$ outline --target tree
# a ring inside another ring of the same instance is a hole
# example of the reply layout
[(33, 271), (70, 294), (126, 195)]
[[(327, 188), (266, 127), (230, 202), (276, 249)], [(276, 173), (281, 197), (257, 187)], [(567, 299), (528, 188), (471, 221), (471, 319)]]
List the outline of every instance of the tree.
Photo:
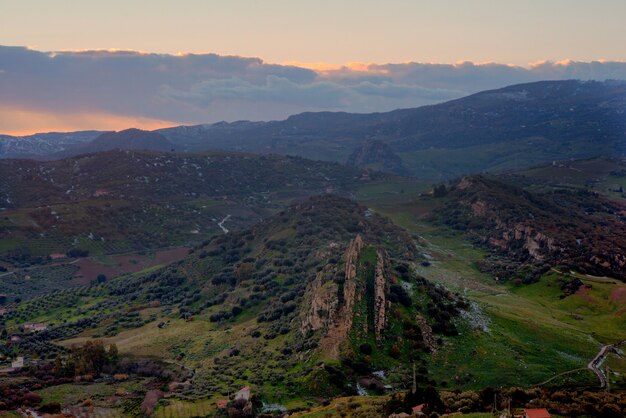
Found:
[(235, 271), (235, 275), (239, 283), (246, 280), (249, 280), (254, 272), (254, 268), (252, 264), (250, 263), (242, 263), (237, 266), (237, 267)]
[(64, 356), (58, 356), (55, 360), (53, 371), (55, 375), (65, 377), (92, 374), (99, 375), (106, 365), (115, 365), (119, 360), (119, 355), (118, 350), (115, 344), (110, 344), (107, 351), (104, 346), (102, 340), (96, 340), (94, 341), (88, 341), (81, 347), (74, 346), (69, 354)]
[(119, 360), (119, 355), (117, 345), (113, 343), (109, 345), (108, 353), (108, 360), (109, 364), (116, 364)]
[(441, 184), (433, 188), (433, 196), (437, 198), (443, 197), (447, 194), (447, 190), (445, 185), (443, 184)]
[(598, 415), (602, 418), (617, 418), (622, 417), (621, 411), (619, 406), (615, 404), (604, 404), (600, 410), (600, 415)]
[(107, 276), (103, 274), (99, 274), (96, 279), (97, 283), (100, 284), (105, 283), (107, 279)]

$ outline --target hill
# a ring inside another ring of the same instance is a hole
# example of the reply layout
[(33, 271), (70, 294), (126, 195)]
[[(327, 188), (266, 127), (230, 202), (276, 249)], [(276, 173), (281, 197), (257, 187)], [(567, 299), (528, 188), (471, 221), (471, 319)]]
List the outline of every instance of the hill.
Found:
[(411, 173), (404, 165), (402, 159), (396, 154), (382, 141), (377, 140), (368, 142), (354, 151), (348, 158), (346, 162), (347, 166), (374, 168), (382, 171), (399, 175), (407, 175)]
[(600, 157), (577, 160), (567, 160), (553, 161), (552, 164), (536, 166), (526, 170), (516, 172), (506, 178), (508, 182), (516, 183), (523, 187), (528, 187), (534, 190), (564, 189), (573, 190), (591, 190), (615, 200), (619, 200), (626, 197), (624, 190), (626, 186), (626, 159)]
[(87, 153), (91, 153), (116, 149), (143, 150), (166, 151), (173, 151), (174, 145), (170, 142), (162, 135), (158, 133), (136, 129), (128, 129), (120, 131), (103, 133), (87, 144), (74, 152)]
[[(294, 205), (249, 229), (216, 237), (199, 246), (184, 260), (171, 266), (112, 280), (106, 283), (50, 295), (21, 304), (4, 317), (10, 334), (24, 321), (44, 321), (50, 329), (24, 338), (18, 343), (19, 349), (45, 358), (63, 352), (63, 348), (98, 337), (117, 344), (120, 353), (133, 359), (152, 357), (167, 362), (178, 362), (194, 371), (193, 383), (187, 392), (188, 397), (222, 396), (247, 384), (266, 399), (305, 399), (357, 393), (357, 385), (381, 392), (385, 383), (404, 387), (410, 380), (410, 362), (424, 362), (442, 343), (441, 339), (458, 334), (453, 319), (466, 307), (464, 299), (410, 272), (409, 263), (417, 255), (411, 237), (388, 220), (349, 200), (329, 195), (309, 199)], [(431, 382), (426, 368), (419, 368), (419, 382)], [(372, 373), (383, 369), (386, 377)]]
[[(196, 154), (178, 154), (147, 151), (115, 150), (60, 160), (41, 162), (29, 160), (0, 160), (0, 198), (2, 209), (0, 220), (0, 266), (15, 274), (0, 279), (0, 292), (15, 296), (16, 291), (30, 293), (45, 290), (52, 282), (34, 279), (58, 275), (45, 269), (40, 273), (33, 270), (42, 264), (70, 263), (77, 254), (95, 256), (136, 252), (196, 244), (214, 235), (247, 226), (282, 209), (294, 201), (311, 195), (330, 192), (348, 196), (358, 188), (383, 179), (383, 175), (333, 163), (310, 161), (295, 157), (267, 156), (219, 152)], [(65, 269), (71, 278), (80, 262)], [(32, 278), (29, 287), (19, 285), (25, 276)], [(65, 280), (53, 281), (61, 286), (70, 285)], [(107, 265), (98, 265), (102, 272), (109, 270)]]
[(625, 279), (626, 247), (622, 238), (626, 232), (626, 206), (623, 201), (611, 200), (597, 193), (585, 190), (574, 191), (559, 189), (535, 193), (483, 176), (468, 176), (454, 184), (445, 198), (448, 202), (436, 214), (440, 222), (466, 233), (476, 242), (499, 253), (506, 261), (484, 266), (501, 279), (516, 278), (524, 282), (531, 282), (555, 265), (587, 274)]

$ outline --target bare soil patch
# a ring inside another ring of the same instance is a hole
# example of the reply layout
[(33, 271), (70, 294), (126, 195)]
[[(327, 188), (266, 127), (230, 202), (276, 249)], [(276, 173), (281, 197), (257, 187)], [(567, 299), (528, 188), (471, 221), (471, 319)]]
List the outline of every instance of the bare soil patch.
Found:
[(125, 255), (111, 256), (113, 263), (106, 264), (90, 258), (78, 260), (76, 264), (80, 269), (76, 276), (80, 284), (87, 284), (96, 279), (98, 275), (103, 274), (110, 278), (118, 276), (124, 273), (132, 273), (140, 271), (147, 268), (159, 265), (166, 265), (182, 259), (188, 254), (188, 248), (184, 247), (161, 250), (157, 250), (153, 256), (147, 256), (135, 254)]

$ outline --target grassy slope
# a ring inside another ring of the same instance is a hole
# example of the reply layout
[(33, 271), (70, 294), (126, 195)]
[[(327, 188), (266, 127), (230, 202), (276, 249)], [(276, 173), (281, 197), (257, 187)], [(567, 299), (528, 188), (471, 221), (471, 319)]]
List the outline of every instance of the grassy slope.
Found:
[[(446, 381), (450, 386), (475, 387), (518, 384), (530, 385), (539, 383), (559, 373), (584, 367), (597, 351), (601, 343), (613, 342), (624, 337), (624, 316), (614, 316), (619, 306), (608, 299), (616, 284), (595, 283), (587, 296), (576, 295), (560, 300), (556, 272), (549, 273), (538, 283), (518, 288), (496, 283), (487, 275), (478, 271), (474, 263), (486, 255), (483, 251), (470, 245), (460, 236), (455, 233), (435, 228), (420, 218), (432, 208), (406, 204), (417, 192), (403, 194), (390, 192), (383, 198), (384, 184), (358, 192), (361, 196), (376, 195), (376, 209), (389, 215), (398, 223), (419, 235), (423, 251), (431, 260), (431, 267), (418, 266), (418, 272), (429, 279), (466, 294), (487, 317), (487, 333), (460, 322), (461, 336), (446, 338), (444, 348), (432, 359), (430, 368), (437, 381)], [(200, 360), (207, 352), (205, 336), (209, 335), (211, 341), (223, 342), (222, 347), (210, 347), (212, 356), (232, 346), (238, 335), (247, 335), (256, 324), (254, 312), (244, 312), (237, 322), (219, 328), (208, 321), (209, 311), (190, 322), (163, 316), (143, 327), (121, 332), (110, 340), (117, 343), (122, 353), (164, 357), (171, 360), (177, 356), (182, 346), (186, 346), (184, 363), (190, 366), (208, 367)], [(574, 378), (584, 383), (595, 384), (592, 374), (583, 372)], [(172, 320), (171, 326), (159, 331), (156, 325), (160, 320)], [(613, 369), (620, 370), (622, 361), (612, 358)], [(276, 349), (281, 346), (281, 337), (268, 343)], [(362, 343), (365, 339), (352, 335), (352, 345)], [(267, 387), (268, 394), (276, 391), (276, 387)], [(81, 340), (69, 340), (66, 345)]]
[[(430, 267), (418, 266), (418, 272), (430, 280), (462, 292), (477, 304), (478, 310), (487, 315), (489, 332), (484, 332), (467, 324), (461, 326), (461, 336), (445, 339), (445, 348), (432, 358), (431, 369), (437, 381), (445, 381), (454, 387), (478, 388), (488, 386), (530, 385), (539, 383), (561, 372), (586, 367), (587, 362), (596, 354), (602, 343), (614, 342), (626, 338), (626, 315), (615, 316), (620, 304), (609, 301), (609, 295), (618, 285), (595, 282), (587, 297), (576, 295), (560, 300), (556, 272), (548, 273), (539, 283), (519, 288), (497, 283), (487, 275), (478, 271), (476, 261), (485, 257), (485, 252), (471, 245), (459, 234), (433, 227), (424, 218), (437, 203), (429, 199), (418, 205), (410, 196), (394, 195), (385, 200), (369, 201), (370, 205), (420, 237), (421, 249), (431, 261)], [(570, 383), (595, 384), (594, 376), (588, 370), (575, 375)], [(623, 360), (611, 359), (617, 370), (622, 367)], [(573, 314), (580, 315), (583, 319), (574, 319)]]
[(503, 142), (477, 145), (454, 149), (443, 148), (425, 149), (401, 154), (406, 167), (411, 167), (414, 174), (422, 178), (439, 179), (452, 178), (464, 174), (489, 171), (491, 172), (519, 170), (541, 163), (546, 163), (563, 158), (563, 155), (585, 156), (592, 155), (613, 155), (610, 147), (598, 148), (596, 144), (589, 144), (582, 141), (573, 141), (568, 145), (563, 145), (542, 137), (532, 137)]
[[(616, 306), (606, 299), (615, 285), (594, 282), (588, 298), (573, 296), (563, 300), (557, 298), (560, 292), (555, 284), (557, 273), (548, 273), (538, 284), (517, 288), (497, 283), (476, 269), (475, 262), (485, 256), (485, 252), (468, 244), (461, 236), (448, 231), (434, 228), (422, 219), (435, 205), (432, 200), (421, 206), (413, 205), (416, 194), (427, 189), (425, 183), (394, 183), (391, 188), (382, 183), (361, 188), (357, 195), (376, 210), (388, 215), (399, 224), (420, 236), (421, 250), (431, 258), (431, 267), (418, 267), (418, 272), (429, 279), (465, 293), (489, 318), (488, 333), (460, 324), (461, 337), (444, 338), (445, 346), (432, 360), (429, 368), (438, 382), (447, 381), (452, 387), (474, 387), (536, 384), (560, 372), (583, 367), (597, 351), (600, 342), (613, 342), (617, 337), (624, 338), (624, 318), (615, 317)], [(207, 357), (223, 354), (256, 327), (255, 310), (245, 311), (234, 321), (229, 321), (218, 326), (207, 319), (215, 308), (195, 317), (192, 322), (176, 319), (176, 315), (157, 310), (157, 319), (142, 327), (121, 332), (109, 341), (117, 343), (122, 354), (160, 357), (173, 362), (182, 351), (186, 355), (179, 361), (189, 367), (208, 368), (211, 362)], [(269, 400), (281, 401), (287, 391), (285, 387), (268, 385), (260, 391)], [(247, 375), (239, 375), (214, 393), (214, 398), (220, 397), (219, 391), (246, 383)], [(266, 343), (264, 351), (277, 352), (284, 344), (284, 337), (279, 337)], [(585, 372), (573, 378), (583, 383), (595, 384), (593, 376)], [(623, 370), (624, 362), (612, 357), (609, 362), (614, 370)], [(170, 320), (170, 326), (159, 330), (156, 325), (161, 320)], [(278, 366), (270, 361), (261, 367), (270, 368)], [(572, 313), (582, 316), (582, 320), (572, 319)], [(82, 339), (73, 339), (63, 343), (67, 345)], [(289, 372), (298, 373), (296, 365)], [(456, 375), (460, 378), (458, 383), (453, 382)], [(308, 406), (300, 400), (300, 406)]]

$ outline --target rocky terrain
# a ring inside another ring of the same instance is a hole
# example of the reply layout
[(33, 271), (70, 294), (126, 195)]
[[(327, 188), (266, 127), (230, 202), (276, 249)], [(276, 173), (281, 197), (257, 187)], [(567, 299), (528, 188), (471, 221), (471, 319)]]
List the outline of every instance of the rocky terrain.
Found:
[(569, 191), (564, 189), (538, 193), (533, 193), (490, 177), (470, 175), (453, 184), (446, 197), (450, 201), (436, 215), (442, 223), (463, 231), (476, 242), (516, 262), (493, 266), (496, 276), (503, 278), (515, 278), (527, 282), (533, 281), (550, 267), (558, 265), (592, 275), (615, 277), (624, 280), (624, 267), (626, 263), (626, 249), (623, 238), (626, 228), (624, 215), (626, 207), (622, 201), (611, 200), (600, 194), (583, 190)]

